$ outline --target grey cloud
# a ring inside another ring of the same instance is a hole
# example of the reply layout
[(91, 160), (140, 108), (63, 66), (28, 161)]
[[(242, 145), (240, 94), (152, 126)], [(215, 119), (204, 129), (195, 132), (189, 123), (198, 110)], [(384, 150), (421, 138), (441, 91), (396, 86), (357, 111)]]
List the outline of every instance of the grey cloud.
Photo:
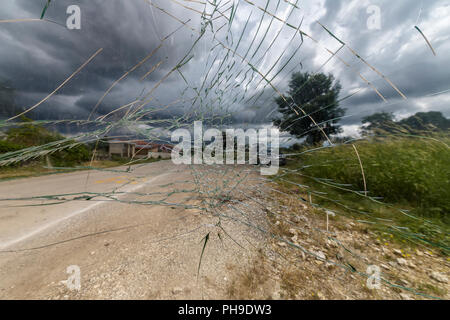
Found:
[[(0, 79), (10, 80), (17, 91), (17, 103), (24, 107), (32, 105), (53, 90), (99, 48), (104, 48), (102, 53), (55, 96), (37, 109), (35, 116), (43, 118), (86, 118), (95, 104), (112, 83), (157, 47), (162, 37), (176, 30), (181, 24), (143, 1), (95, 0), (77, 1), (82, 10), (82, 30), (70, 30), (53, 23), (17, 23), (0, 25)], [(344, 48), (338, 55), (353, 65), (351, 70), (334, 58), (322, 71), (333, 73), (343, 86), (342, 96), (366, 84), (358, 77), (358, 72), (371, 80), (389, 102), (384, 103), (376, 93), (368, 89), (342, 102), (350, 117), (343, 119), (342, 123), (348, 125), (359, 123), (361, 117), (380, 110), (403, 114), (426, 110), (440, 110), (449, 116), (448, 93), (433, 99), (424, 99), (424, 96), (450, 88), (448, 35), (450, 27), (434, 16), (438, 7), (447, 10), (445, 1), (358, 1), (344, 1), (328, 0), (324, 2), (324, 14), (316, 17), (317, 2), (297, 2), (301, 10), (295, 9), (288, 22), (297, 26), (304, 17), (303, 28), (310, 30), (311, 34), (327, 47), (337, 47), (336, 42), (314, 20), (319, 20), (396, 84), (410, 99), (406, 102), (381, 78)], [(247, 30), (243, 36), (236, 56), (227, 61), (227, 67), (236, 62), (234, 69), (224, 72), (225, 76), (232, 75), (231, 79), (218, 84), (207, 94), (204, 87), (200, 95), (209, 99), (196, 101), (200, 108), (218, 108), (216, 89), (224, 90), (223, 101), (229, 102), (234, 122), (267, 123), (275, 113), (274, 90), (263, 80), (261, 86), (255, 87), (261, 78), (237, 56), (244, 56), (252, 43), (248, 56), (261, 73), (267, 71), (287, 46), (285, 53), (268, 76), (272, 76), (288, 63), (272, 82), (283, 93), (287, 88), (291, 71), (315, 71), (329, 56), (308, 38), (296, 53), (300, 40), (298, 36), (290, 43), (293, 30), (285, 26), (280, 36), (262, 60), (263, 55), (281, 25), (275, 18), (269, 31), (265, 33), (271, 17), (266, 14), (263, 27), (253, 41), (262, 12), (241, 0), (232, 30), (234, 38), (220, 39), (234, 49), (249, 13), (253, 11)], [(131, 101), (151, 88), (171, 70), (189, 50), (199, 34), (182, 27), (152, 58), (118, 85), (104, 100), (96, 113), (103, 114)], [(191, 53), (193, 59), (180, 70), (191, 86), (181, 95), (186, 86), (180, 74), (175, 71), (152, 95), (154, 99), (150, 105), (166, 105), (177, 99), (186, 100), (175, 104), (170, 111), (158, 113), (159, 117), (181, 115), (190, 108), (189, 99), (195, 97), (210, 63), (217, 55), (216, 68), (228, 51), (217, 44), (207, 25), (207, 32)], [(17, 0), (14, 6), (7, 6), (0, 19), (28, 17), (38, 17), (42, 9), (41, 1)], [(200, 29), (201, 21), (198, 14), (167, 1), (153, 1), (182, 20), (191, 19), (190, 25)], [(65, 10), (72, 0), (53, 1), (46, 15), (48, 19), (64, 25), (67, 16)], [(382, 30), (367, 30), (367, 5), (373, 3), (381, 7)], [(414, 27), (422, 2), (423, 9), (419, 25), (427, 27), (422, 31), (432, 36), (431, 41), (439, 55), (435, 58)], [(150, 68), (160, 61), (165, 61), (145, 82), (138, 81)], [(277, 12), (278, 17), (288, 11), (290, 5), (281, 0)], [(257, 103), (245, 101), (252, 95), (258, 96), (265, 85), (265, 89)], [(216, 19), (212, 26), (216, 31), (225, 21)], [(245, 74), (248, 86), (236, 84)], [(274, 12), (278, 1), (271, 1), (269, 11)], [(267, 1), (255, 1), (259, 6), (264, 7)], [(218, 34), (224, 35), (227, 25)], [(255, 51), (264, 36), (264, 43)], [(241, 77), (235, 78), (242, 67)], [(218, 71), (212, 68), (210, 76)], [(433, 20), (439, 28), (434, 30)], [(231, 100), (238, 96), (236, 103)]]

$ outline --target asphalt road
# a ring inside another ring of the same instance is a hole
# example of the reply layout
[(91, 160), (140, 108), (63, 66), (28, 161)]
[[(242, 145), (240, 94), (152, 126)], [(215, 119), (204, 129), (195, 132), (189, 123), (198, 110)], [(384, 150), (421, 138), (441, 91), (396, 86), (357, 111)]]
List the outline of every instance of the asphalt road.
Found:
[[(114, 171), (84, 171), (5, 181), (0, 183), (0, 270), (0, 299), (226, 299), (233, 274), (240, 270), (256, 251), (258, 241), (243, 224), (237, 224), (232, 221), (223, 221), (221, 225), (233, 239), (225, 236), (217, 226), (217, 219), (193, 208), (183, 206), (199, 204), (198, 193), (192, 192), (194, 185), (192, 171), (188, 166), (175, 166), (170, 160), (132, 167), (131, 172), (127, 172), (127, 167), (114, 168)], [(70, 266), (78, 266), (81, 271), (81, 290), (71, 290), (65, 283), (69, 276), (66, 269)], [(208, 233), (209, 242), (199, 267), (203, 239)]]
[[(56, 225), (62, 221), (71, 217), (88, 211), (103, 205), (108, 199), (95, 197), (93, 201), (88, 201), (84, 198), (55, 205), (48, 205), (60, 201), (53, 199), (46, 199), (47, 196), (61, 195), (60, 198), (71, 199), (92, 193), (103, 193), (120, 192), (127, 193), (136, 191), (148, 185), (162, 183), (177, 182), (178, 175), (172, 174), (182, 169), (175, 167), (170, 161), (162, 161), (155, 163), (134, 166), (127, 172), (128, 167), (119, 167), (106, 171), (82, 171), (71, 173), (58, 174), (6, 181), (0, 183), (0, 210), (0, 249), (4, 249), (19, 243)], [(24, 199), (8, 201), (3, 199), (20, 199)]]

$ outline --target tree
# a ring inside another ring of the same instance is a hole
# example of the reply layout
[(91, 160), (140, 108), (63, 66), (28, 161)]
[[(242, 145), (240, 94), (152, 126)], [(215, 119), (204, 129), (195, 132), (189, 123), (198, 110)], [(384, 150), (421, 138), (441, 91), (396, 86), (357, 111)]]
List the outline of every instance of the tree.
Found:
[[(306, 144), (318, 144), (326, 140), (324, 131), (327, 136), (343, 132), (339, 124), (339, 118), (345, 114), (345, 110), (339, 107), (338, 98), (341, 88), (339, 81), (335, 81), (333, 75), (302, 73), (298, 72), (293, 74), (289, 84), (289, 89), (288, 94), (275, 100), (277, 104), (282, 117), (274, 120), (274, 124), (282, 131), (287, 132), (299, 138), (306, 136)], [(318, 126), (322, 129), (321, 131)]]
[(445, 118), (441, 112), (433, 111), (428, 112), (419, 112), (412, 116), (402, 120), (399, 123), (402, 125), (404, 125), (416, 130), (428, 130), (426, 129), (449, 130), (450, 128), (450, 119)]
[(90, 159), (90, 150), (83, 144), (77, 144), (76, 141), (68, 139), (56, 132), (53, 132), (41, 125), (33, 124), (32, 120), (24, 116), (20, 116), (20, 120), (22, 124), (11, 128), (6, 131), (6, 139), (0, 143), (0, 153), (15, 151), (29, 147), (42, 146), (53, 142), (60, 141), (59, 146), (67, 146), (63, 150), (59, 150), (52, 153), (48, 157), (53, 165), (60, 166), (71, 166), (82, 163)]
[(363, 127), (360, 132), (364, 135), (367, 135), (376, 131), (380, 131), (381, 130), (387, 132), (391, 132), (395, 127), (394, 116), (392, 113), (384, 112), (384, 111), (379, 113), (375, 113), (369, 116), (364, 117), (362, 120)]
[(33, 124), (33, 120), (23, 115), (20, 118), (21, 126), (16, 126), (11, 128), (6, 131), (7, 137), (7, 141), (27, 147), (43, 145), (45, 144), (63, 139), (63, 137), (56, 133), (48, 130), (42, 126)]

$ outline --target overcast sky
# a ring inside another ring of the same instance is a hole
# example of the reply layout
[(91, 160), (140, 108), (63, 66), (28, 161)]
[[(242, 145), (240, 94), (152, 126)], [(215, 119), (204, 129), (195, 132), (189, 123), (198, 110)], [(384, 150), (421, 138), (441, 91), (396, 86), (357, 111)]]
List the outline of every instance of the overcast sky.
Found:
[[(238, 5), (231, 28), (224, 17), (230, 17), (232, 0), (221, 0), (220, 13), (214, 11), (212, 24), (205, 25), (198, 12), (212, 13), (212, 7), (185, 0), (153, 0), (154, 7), (145, 0), (58, 0), (51, 3), (45, 18), (53, 22), (32, 22), (0, 23), (0, 81), (16, 89), (16, 104), (24, 109), (33, 105), (55, 89), (97, 50), (103, 48), (102, 52), (58, 92), (35, 110), (34, 117), (65, 119), (73, 118), (86, 119), (107, 89), (118, 79), (160, 45), (163, 38), (174, 32), (154, 55), (111, 90), (94, 114), (98, 116), (145, 96), (153, 99), (144, 108), (158, 108), (172, 104), (158, 114), (163, 117), (179, 115), (194, 109), (200, 114), (206, 110), (231, 111), (235, 123), (269, 123), (274, 114), (276, 91), (285, 92), (292, 71), (331, 72), (342, 84), (341, 99), (351, 93), (356, 94), (340, 103), (348, 110), (343, 122), (347, 133), (353, 132), (363, 116), (380, 111), (394, 112), (397, 117), (402, 118), (420, 111), (436, 110), (450, 117), (450, 88), (450, 1), (388, 0), (361, 0), (345, 1), (333, 0), (297, 1), (297, 9), (283, 0), (253, 0), (255, 4), (289, 23), (289, 27), (243, 0), (234, 2)], [(0, 14), (0, 20), (30, 18), (39, 18), (46, 0), (3, 0)], [(316, 22), (321, 23), (384, 75), (409, 99), (405, 100), (384, 79), (360, 60), (345, 46), (331, 61), (329, 51), (336, 51), (341, 45)], [(76, 2), (81, 10), (81, 30), (66, 29), (67, 7)], [(438, 55), (434, 55), (419, 32), (413, 27), (417, 24), (429, 40)], [(367, 9), (374, 4), (380, 11), (380, 29), (369, 21), (377, 21), (377, 12)], [(170, 71), (188, 54), (189, 62), (170, 74)], [(385, 98), (386, 103), (359, 75), (371, 82)], [(316, 40), (300, 36), (291, 26), (297, 27)], [(202, 38), (196, 43), (203, 23), (206, 31)], [(156, 65), (159, 66), (144, 80), (139, 80)], [(271, 80), (271, 86), (261, 77), (259, 71)], [(151, 90), (161, 79), (165, 79), (155, 90)], [(187, 22), (184, 28), (177, 19)]]

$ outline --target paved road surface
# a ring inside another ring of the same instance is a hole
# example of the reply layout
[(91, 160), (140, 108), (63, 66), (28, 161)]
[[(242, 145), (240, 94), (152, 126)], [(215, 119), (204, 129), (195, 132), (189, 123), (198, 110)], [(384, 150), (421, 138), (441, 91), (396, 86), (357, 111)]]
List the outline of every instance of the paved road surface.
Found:
[[(145, 205), (128, 201), (164, 201), (174, 203), (196, 204), (195, 194), (176, 190), (189, 190), (193, 187), (191, 171), (187, 166), (174, 166), (171, 161), (162, 161), (134, 167), (131, 172), (126, 172), (126, 167), (114, 168), (120, 172), (100, 171), (86, 171), (13, 180), (0, 183), (0, 199), (22, 198), (22, 200), (0, 201), (0, 299), (175, 299), (227, 298), (231, 275), (244, 265), (253, 256), (258, 240), (241, 225), (234, 225), (231, 221), (222, 224), (233, 237), (233, 241), (223, 236), (219, 240), (218, 229), (213, 226), (218, 222), (195, 209), (188, 209), (175, 205)], [(81, 290), (71, 290), (61, 281), (68, 280), (67, 267), (72, 265), (79, 266), (81, 271)], [(106, 197), (72, 200), (77, 196), (68, 194), (103, 193), (122, 192), (114, 201)], [(202, 239), (210, 232), (210, 239), (201, 264), (201, 272), (197, 274), (202, 246)], [(44, 199), (49, 195), (59, 195), (72, 201), (55, 204), (55, 200)], [(245, 247), (250, 244), (249, 249), (242, 249), (234, 241)]]
[(111, 169), (115, 171), (82, 171), (73, 173), (50, 175), (32, 178), (12, 180), (0, 183), (0, 198), (37, 198), (17, 201), (0, 201), (0, 249), (3, 249), (27, 239), (73, 216), (93, 209), (100, 206), (104, 205), (104, 201), (88, 201), (84, 200), (72, 201), (57, 205), (43, 206), (45, 204), (54, 202), (57, 200), (47, 200), (37, 197), (52, 195), (63, 195), (90, 192), (100, 193), (117, 192), (131, 192), (139, 190), (146, 186), (170, 182), (177, 182), (177, 175), (172, 174), (183, 169), (172, 166), (169, 161), (163, 161), (156, 163), (132, 167), (131, 172), (126, 172), (129, 167), (122, 167)]

